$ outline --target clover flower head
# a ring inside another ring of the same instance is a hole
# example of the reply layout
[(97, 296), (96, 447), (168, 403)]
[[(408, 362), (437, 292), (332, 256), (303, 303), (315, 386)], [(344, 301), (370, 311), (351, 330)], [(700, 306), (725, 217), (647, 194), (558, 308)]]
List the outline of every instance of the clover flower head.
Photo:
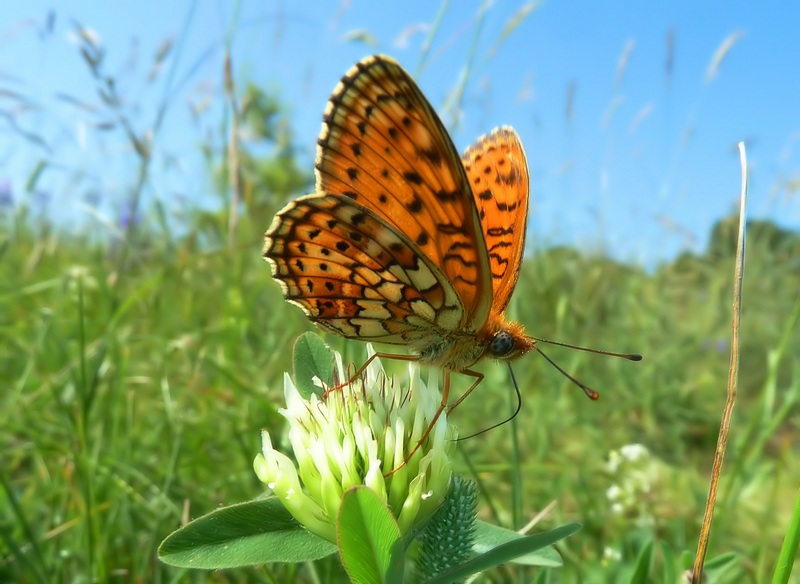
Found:
[[(447, 422), (446, 411), (442, 413), (431, 428), (431, 421), (440, 407), (439, 374), (432, 370), (427, 385), (421, 379), (417, 363), (409, 364), (409, 382), (397, 383), (388, 377), (377, 359), (373, 359), (362, 375), (343, 384), (307, 398), (302, 396), (287, 373), (284, 377), (285, 408), (279, 411), (289, 423), (288, 438), (295, 460), (276, 450), (269, 432), (262, 432), (262, 451), (253, 462), (256, 474), (281, 500), (291, 514), (310, 531), (332, 542), (336, 542), (336, 520), (343, 495), (352, 486), (367, 485), (385, 502), (396, 518), (403, 534), (421, 525), (432, 515), (447, 494), (451, 473), (451, 453), (455, 431)], [(340, 354), (335, 354), (338, 379), (347, 379)], [(430, 426), (429, 435), (420, 441)], [(369, 347), (370, 357), (375, 352)]]

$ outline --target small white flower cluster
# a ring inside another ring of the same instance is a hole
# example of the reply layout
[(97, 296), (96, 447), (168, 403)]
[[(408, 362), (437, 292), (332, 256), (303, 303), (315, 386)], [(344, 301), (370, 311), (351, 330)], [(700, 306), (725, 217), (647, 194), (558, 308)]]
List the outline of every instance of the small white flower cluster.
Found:
[(612, 547), (606, 546), (603, 551), (602, 561), (602, 565), (606, 566), (622, 561), (622, 554), (620, 550)]
[[(424, 441), (420, 442), (439, 406), (438, 372), (433, 372), (427, 385), (421, 381), (418, 364), (409, 365), (409, 384), (395, 384), (388, 379), (376, 358), (360, 377), (332, 390), (324, 397), (303, 398), (287, 373), (284, 378), (284, 390), (287, 407), (279, 411), (289, 421), (289, 439), (297, 464), (286, 455), (274, 449), (270, 435), (262, 432), (262, 451), (253, 462), (256, 474), (281, 500), (289, 512), (310, 531), (330, 541), (336, 542), (336, 519), (344, 492), (354, 486), (367, 485), (384, 501), (395, 516), (404, 534), (430, 517), (447, 494), (451, 472), (450, 452), (453, 448), (454, 430), (447, 426), (446, 413), (442, 413)], [(340, 355), (336, 354), (339, 379), (346, 379)]]
[(630, 444), (610, 452), (607, 464), (607, 469), (616, 482), (606, 490), (606, 496), (611, 505), (612, 512), (619, 515), (633, 516), (642, 525), (652, 524), (653, 518), (649, 511), (648, 498), (659, 477), (657, 465), (647, 448), (640, 444)]
[(77, 296), (79, 285), (84, 291), (89, 290), (96, 289), (98, 285), (96, 278), (92, 275), (90, 270), (87, 266), (77, 265), (73, 265), (66, 270), (64, 277), (67, 291), (72, 295)]

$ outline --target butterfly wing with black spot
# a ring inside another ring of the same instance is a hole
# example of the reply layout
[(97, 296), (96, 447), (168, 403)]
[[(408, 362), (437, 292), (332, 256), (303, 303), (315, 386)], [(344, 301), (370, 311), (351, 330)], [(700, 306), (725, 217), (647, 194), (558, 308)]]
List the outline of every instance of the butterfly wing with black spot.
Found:
[(511, 127), (501, 127), (482, 137), (463, 154), (463, 163), (471, 185), (480, 218), (490, 265), (493, 288), (492, 314), (502, 314), (507, 307), (518, 279), (524, 252), (529, 200), (529, 175), (526, 156), (518, 136)]

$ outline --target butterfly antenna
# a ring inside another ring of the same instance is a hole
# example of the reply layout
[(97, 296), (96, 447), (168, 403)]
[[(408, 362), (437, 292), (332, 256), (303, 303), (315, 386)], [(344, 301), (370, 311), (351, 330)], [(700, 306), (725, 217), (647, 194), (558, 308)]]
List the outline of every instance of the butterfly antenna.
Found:
[(509, 422), (517, 416), (521, 410), (522, 402), (521, 393), (514, 373), (510, 363), (507, 363), (517, 398), (517, 405), (515, 411), (509, 417), (502, 421), (494, 424), (475, 433), (462, 437), (457, 438), (456, 441), (470, 439), (490, 431), (503, 425)]
[[(534, 348), (554, 367), (562, 374), (576, 385), (581, 388), (588, 397), (593, 400), (599, 399), (599, 393), (578, 380), (568, 373), (544, 353), (534, 344)], [(603, 354), (608, 354), (614, 356), (624, 356), (624, 355), (612, 353), (607, 353), (600, 351), (596, 351), (589, 349), (585, 349), (581, 347), (571, 347), (575, 348)], [(560, 343), (555, 343), (564, 346), (571, 346)]]
[[(614, 352), (591, 348), (571, 344), (540, 338), (532, 337), (535, 341), (558, 346), (569, 348), (586, 352), (608, 356), (617, 357), (633, 361), (642, 361), (642, 354), (622, 353)], [(549, 361), (558, 368), (549, 358), (545, 357)]]

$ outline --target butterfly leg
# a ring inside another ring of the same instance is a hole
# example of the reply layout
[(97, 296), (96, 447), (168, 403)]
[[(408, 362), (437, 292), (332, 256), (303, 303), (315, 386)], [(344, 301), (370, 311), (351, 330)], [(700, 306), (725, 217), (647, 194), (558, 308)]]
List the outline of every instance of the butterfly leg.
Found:
[(443, 379), (441, 399), (440, 404), (426, 429), (415, 446), (405, 457), (402, 463), (388, 473), (384, 474), (385, 478), (390, 476), (406, 465), (428, 437), (433, 428), (441, 415), (446, 409), (449, 396), (450, 384), (450, 370), (446, 368), (443, 371)]
[(448, 413), (452, 412), (484, 379), (484, 375), (480, 372), (469, 370), (460, 371), (460, 373), (473, 377), (475, 380), (468, 390), (453, 404), (448, 408), (451, 373), (449, 369), (443, 369), (443, 385), (441, 401), (440, 405), (422, 436), (409, 454), (405, 458), (402, 464), (385, 475), (386, 477), (390, 476), (409, 462), (409, 461), (429, 435), (441, 414), (447, 409)]
[(448, 410), (448, 413), (452, 412), (463, 400), (467, 398), (476, 387), (482, 382), (484, 378), (484, 374), (474, 371), (468, 369), (461, 371), (462, 374), (467, 375), (474, 378), (475, 380), (468, 390), (451, 405)]
[(377, 358), (381, 358), (392, 359), (402, 361), (418, 361), (419, 357), (415, 355), (403, 355), (388, 353), (377, 352), (370, 356), (356, 371), (356, 372), (345, 381), (337, 384), (335, 386), (328, 389), (323, 393), (323, 399), (327, 398), (332, 392), (339, 391), (345, 386), (350, 384), (357, 380), (364, 372), (369, 365)]

